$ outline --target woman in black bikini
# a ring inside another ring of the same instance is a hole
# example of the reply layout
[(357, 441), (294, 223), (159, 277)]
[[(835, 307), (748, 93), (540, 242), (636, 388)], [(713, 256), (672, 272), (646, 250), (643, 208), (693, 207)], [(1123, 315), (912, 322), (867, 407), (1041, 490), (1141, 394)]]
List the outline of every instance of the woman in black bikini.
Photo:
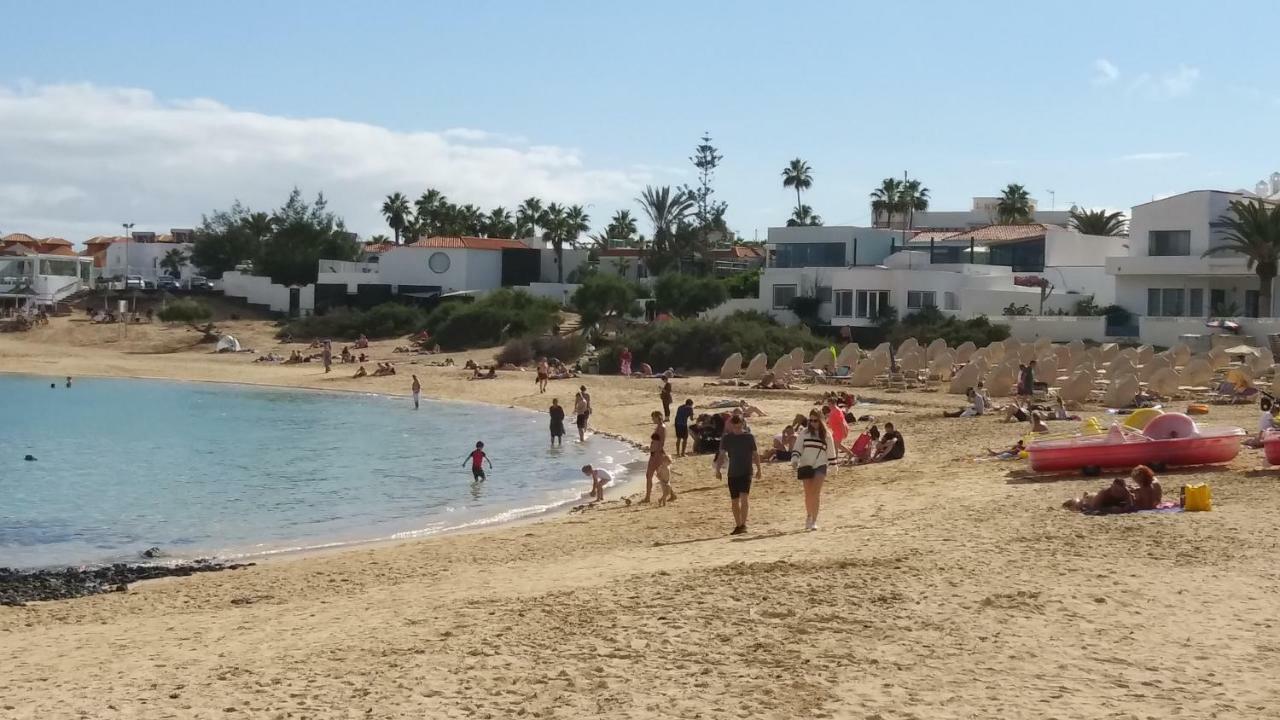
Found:
[(649, 458), (646, 470), (646, 492), (642, 502), (650, 503), (653, 479), (658, 469), (665, 451), (665, 443), (667, 432), (662, 411), (655, 411), (650, 415), (654, 423), (654, 427), (649, 448)]

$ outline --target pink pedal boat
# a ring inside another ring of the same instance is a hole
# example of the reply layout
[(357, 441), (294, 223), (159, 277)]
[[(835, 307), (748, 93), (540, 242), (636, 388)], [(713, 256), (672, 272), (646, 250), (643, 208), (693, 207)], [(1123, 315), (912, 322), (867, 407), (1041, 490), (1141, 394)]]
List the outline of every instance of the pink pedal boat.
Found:
[[(1087, 475), (1095, 475), (1107, 468), (1131, 468), (1138, 465), (1147, 465), (1158, 471), (1166, 467), (1214, 464), (1230, 461), (1237, 456), (1246, 433), (1239, 427), (1201, 427), (1189, 416), (1178, 413), (1166, 413), (1151, 420), (1141, 432), (1116, 424), (1106, 434), (1033, 442), (1027, 448), (1032, 470), (1040, 472), (1080, 470)], [(1280, 463), (1280, 445), (1275, 445), (1276, 461)], [(1280, 433), (1274, 439), (1280, 444)]]
[(1271, 465), (1280, 465), (1280, 432), (1273, 430), (1269, 430), (1262, 435), (1262, 441), (1266, 462)]

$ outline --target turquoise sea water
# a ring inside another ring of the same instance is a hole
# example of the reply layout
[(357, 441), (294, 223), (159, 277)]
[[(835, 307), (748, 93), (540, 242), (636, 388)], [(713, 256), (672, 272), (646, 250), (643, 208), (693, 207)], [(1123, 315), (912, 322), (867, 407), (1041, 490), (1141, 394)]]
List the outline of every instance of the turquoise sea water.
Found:
[[(6, 416), (0, 424), (0, 566), (25, 568), (137, 560), (141, 551), (156, 545), (173, 558), (215, 557), (232, 558), (386, 538), (422, 535), (541, 513), (578, 500), (590, 485), (579, 469), (587, 462), (607, 467), (619, 482), (638, 452), (621, 442), (595, 436), (582, 445), (567, 437), (563, 449), (549, 449), (547, 415), (471, 404), (425, 401), (416, 413), (409, 398), (259, 388), (232, 385), (113, 379), (77, 378), (69, 389), (58, 379), (0, 374), (0, 395)], [(486, 482), (475, 484), (463, 459), (481, 439), (494, 465)]]

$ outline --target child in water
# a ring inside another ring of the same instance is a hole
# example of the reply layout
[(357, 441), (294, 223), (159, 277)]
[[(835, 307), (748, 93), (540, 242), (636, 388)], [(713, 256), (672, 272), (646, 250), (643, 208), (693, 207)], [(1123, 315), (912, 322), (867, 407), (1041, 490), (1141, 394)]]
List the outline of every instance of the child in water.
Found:
[(475, 446), (475, 449), (467, 456), (467, 460), (464, 460), (464, 467), (468, 459), (472, 464), (473, 481), (477, 482), (483, 482), (486, 478), (482, 463), (488, 463), (491, 470), (492, 464), (484, 450), (484, 442), (478, 441)]

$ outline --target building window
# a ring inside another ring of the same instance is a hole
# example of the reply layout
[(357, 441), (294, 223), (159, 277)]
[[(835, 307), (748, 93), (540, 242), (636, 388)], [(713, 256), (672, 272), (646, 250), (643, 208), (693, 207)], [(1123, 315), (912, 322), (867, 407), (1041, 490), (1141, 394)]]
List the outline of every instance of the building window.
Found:
[(444, 273), (448, 271), (451, 265), (451, 261), (448, 255), (442, 252), (435, 252), (429, 257), (428, 262), (429, 268), (436, 273)]
[(933, 291), (907, 291), (907, 308), (910, 310), (919, 310), (925, 307), (936, 307), (936, 293)]
[(958, 311), (960, 308), (957, 294), (947, 290), (944, 294), (944, 309), (951, 311)]
[(1245, 290), (1245, 316), (1252, 318), (1260, 317), (1260, 295), (1258, 290)]
[(774, 267), (783, 268), (828, 267), (846, 267), (846, 243), (778, 243), (774, 252)]
[(884, 311), (889, 307), (889, 291), (859, 290), (856, 293), (856, 317), (874, 319), (879, 318)]
[(790, 307), (791, 301), (797, 296), (797, 285), (792, 284), (790, 285), (773, 285), (773, 303), (772, 307), (775, 309), (786, 309)]
[(853, 317), (853, 308), (854, 294), (852, 290), (839, 290), (833, 292), (834, 300), (834, 315), (837, 317)]
[(1189, 300), (1189, 316), (1194, 317), (1204, 317), (1204, 289), (1196, 288), (1190, 289), (1188, 294)]
[(1190, 230), (1174, 230), (1172, 231), (1149, 231), (1149, 244), (1148, 255), (1153, 256), (1190, 256)]
[(1185, 316), (1185, 290), (1178, 288), (1170, 289), (1148, 288), (1148, 302), (1147, 315), (1157, 317), (1180, 317)]
[(820, 303), (827, 303), (832, 302), (833, 290), (831, 286), (816, 286), (816, 294), (817, 298)]

